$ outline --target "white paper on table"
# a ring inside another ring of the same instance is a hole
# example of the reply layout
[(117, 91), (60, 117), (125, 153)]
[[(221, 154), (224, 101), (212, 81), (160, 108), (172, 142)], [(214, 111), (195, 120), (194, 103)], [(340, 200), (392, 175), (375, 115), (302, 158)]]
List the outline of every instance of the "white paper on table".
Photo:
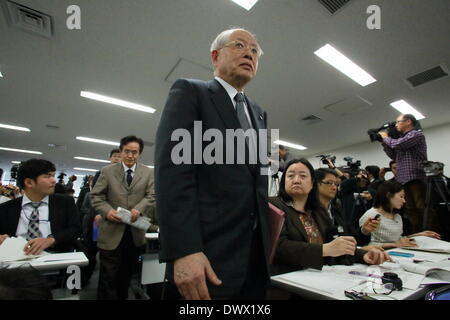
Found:
[[(390, 257), (396, 260), (408, 261), (413, 262), (419, 260), (421, 261), (438, 262), (442, 261), (447, 260), (450, 258), (450, 254), (441, 253), (437, 253), (421, 251), (416, 251), (413, 253), (415, 257), (408, 257), (392, 256)], [(389, 250), (392, 251), (411, 254), (412, 252), (408, 250), (401, 248), (395, 248), (397, 249)], [(387, 251), (388, 255), (389, 251)]]
[(5, 262), (21, 261), (34, 259), (35, 258), (49, 253), (43, 252), (39, 255), (27, 255), (24, 253), (24, 249), (28, 241), (21, 237), (9, 237), (11, 238), (6, 238), (0, 247), (0, 261)]
[(118, 216), (121, 218), (122, 222), (127, 224), (131, 226), (142, 230), (147, 231), (151, 225), (150, 220), (148, 217), (140, 216), (138, 218), (135, 222), (131, 223), (131, 216), (132, 216), (130, 211), (120, 207), (118, 207), (117, 212)]
[(84, 254), (80, 252), (71, 252), (69, 253), (56, 253), (43, 256), (35, 259), (33, 262), (43, 262), (62, 261), (73, 260), (78, 258)]
[(362, 279), (348, 274), (349, 271), (355, 270), (355, 268), (347, 267), (343, 269), (324, 266), (322, 271), (311, 269), (302, 270), (281, 275), (276, 277), (277, 278), (301, 287), (307, 287), (314, 291), (320, 291), (329, 294), (341, 293), (348, 289), (360, 284)]
[(450, 242), (448, 242), (429, 237), (423, 236), (417, 236), (411, 238), (415, 240), (417, 247), (405, 247), (405, 249), (412, 250), (423, 250), (433, 252), (435, 252), (450, 253)]

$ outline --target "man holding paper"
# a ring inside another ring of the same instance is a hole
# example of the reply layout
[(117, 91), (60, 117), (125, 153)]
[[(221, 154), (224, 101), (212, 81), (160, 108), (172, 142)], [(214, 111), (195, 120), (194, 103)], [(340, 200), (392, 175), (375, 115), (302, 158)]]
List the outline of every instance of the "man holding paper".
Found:
[(74, 249), (74, 243), (81, 231), (78, 211), (73, 200), (66, 196), (53, 194), (56, 182), (55, 177), (55, 167), (53, 163), (42, 159), (30, 159), (21, 165), (18, 171), (17, 183), (25, 191), (23, 196), (7, 202), (0, 205), (0, 246), (7, 237), (20, 236), (27, 240), (24, 250), (25, 255), (40, 255), (44, 250), (56, 252), (66, 252)]
[(144, 147), (142, 139), (132, 136), (121, 138), (120, 147), (122, 162), (107, 166), (102, 169), (98, 180), (91, 193), (93, 207), (102, 217), (97, 244), (100, 254), (100, 273), (97, 298), (101, 300), (127, 299), (129, 286), (134, 266), (138, 259), (141, 247), (145, 244), (145, 231), (131, 226), (123, 222), (117, 210), (120, 207), (131, 212), (131, 222), (134, 222), (146, 212), (150, 206), (154, 205), (153, 171), (138, 161)]

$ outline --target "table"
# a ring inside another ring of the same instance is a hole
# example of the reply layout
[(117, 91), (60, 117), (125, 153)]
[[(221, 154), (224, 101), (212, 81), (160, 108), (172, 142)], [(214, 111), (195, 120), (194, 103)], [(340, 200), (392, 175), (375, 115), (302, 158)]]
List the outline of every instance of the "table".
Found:
[[(142, 267), (141, 280), (141, 284), (145, 285), (164, 282), (164, 278), (166, 265), (165, 263), (160, 263), (159, 261), (158, 252), (153, 252), (151, 253), (146, 253), (142, 255), (143, 262)], [(154, 241), (159, 241), (159, 233), (146, 233), (145, 237), (149, 242)]]
[(32, 267), (40, 271), (51, 271), (65, 269), (72, 265), (76, 265), (81, 267), (88, 265), (89, 261), (83, 252), (71, 252), (67, 253), (57, 253), (45, 255), (35, 259), (27, 261), (20, 261), (3, 263), (9, 268), (28, 267)]
[[(374, 273), (368, 270), (369, 266), (361, 264), (356, 264), (352, 266), (324, 266), (322, 271), (308, 269), (272, 276), (271, 281), (272, 285), (281, 289), (287, 291), (297, 294), (307, 299), (322, 300), (349, 300), (344, 293), (345, 290), (351, 290), (369, 292), (373, 293), (365, 277), (354, 276), (349, 274), (350, 271), (358, 271), (364, 273)], [(425, 286), (414, 290), (405, 288), (400, 291), (394, 291), (389, 295), (373, 295), (377, 300), (414, 300), (423, 298), (425, 294), (429, 289)], [(447, 255), (426, 253), (432, 255), (435, 261), (446, 261), (449, 256)], [(371, 270), (379, 268), (381, 274), (385, 271), (383, 265), (379, 267), (375, 266), (370, 266)], [(394, 249), (394, 251), (404, 251), (401, 249)]]

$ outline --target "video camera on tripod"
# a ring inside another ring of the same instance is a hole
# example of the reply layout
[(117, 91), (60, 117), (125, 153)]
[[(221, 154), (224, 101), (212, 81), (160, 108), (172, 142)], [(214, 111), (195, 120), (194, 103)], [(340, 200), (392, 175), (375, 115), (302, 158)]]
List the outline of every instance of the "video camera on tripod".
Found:
[(22, 164), (22, 162), (19, 163), (21, 164), (16, 164), (11, 167), (10, 172), (11, 180), (17, 180), (17, 177), (19, 169)]
[(320, 155), (315, 157), (320, 158), (321, 158), (322, 164), (327, 165), (329, 164), (328, 160), (330, 160), (334, 166), (336, 160), (336, 156), (326, 155)]
[(427, 161), (423, 161), (425, 162), (422, 162), (423, 168), (427, 177), (435, 177), (442, 176), (443, 174), (444, 168), (444, 164), (440, 162)]

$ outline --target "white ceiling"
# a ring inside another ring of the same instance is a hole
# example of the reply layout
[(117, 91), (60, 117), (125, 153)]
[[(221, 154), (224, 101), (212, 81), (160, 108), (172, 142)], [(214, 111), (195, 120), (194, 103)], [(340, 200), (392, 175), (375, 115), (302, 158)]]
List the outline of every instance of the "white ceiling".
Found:
[[(31, 133), (0, 129), (0, 146), (42, 151), (42, 157), (57, 163), (58, 171), (80, 174), (86, 173), (72, 171), (73, 167), (100, 168), (103, 164), (72, 159), (76, 156), (107, 159), (110, 146), (77, 141), (77, 135), (118, 141), (124, 135), (135, 134), (153, 143), (158, 122), (172, 81), (178, 76), (211, 79), (209, 49), (210, 43), (219, 32), (231, 26), (241, 26), (255, 32), (264, 51), (257, 76), (245, 91), (268, 112), (270, 128), (280, 128), (280, 138), (307, 146), (308, 150), (297, 154), (307, 156), (368, 140), (366, 130), (394, 120), (398, 113), (388, 104), (402, 98), (414, 105), (427, 117), (421, 124), (426, 128), (450, 122), (450, 77), (412, 89), (404, 82), (405, 78), (440, 64), (450, 65), (450, 0), (354, 0), (333, 16), (315, 0), (260, 0), (249, 13), (229, 0), (15, 0), (19, 3), (52, 16), (54, 20), (54, 35), (51, 40), (9, 27), (4, 15), (0, 12), (0, 70), (4, 76), (0, 81), (0, 122), (31, 128)], [(313, 52), (327, 43), (332, 44), (374, 76), (379, 81), (366, 87), (361, 87), (316, 57)], [(79, 97), (82, 89), (156, 107), (157, 113), (149, 114), (124, 109)], [(358, 96), (373, 104), (365, 110), (342, 116), (325, 110), (324, 106)], [(382, 8), (382, 30), (371, 31), (366, 26), (366, 8), (374, 3)], [(73, 3), (81, 7), (81, 30), (68, 30), (66, 26), (66, 8)], [(0, 167), (9, 170), (12, 160), (27, 160), (31, 155), (0, 151)], [(323, 122), (308, 126), (298, 120), (312, 114), (322, 118)], [(153, 164), (153, 147), (145, 146), (142, 163)], [(53, 150), (48, 147), (50, 143), (66, 146), (66, 150)], [(47, 124), (59, 126), (58, 130), (45, 128)]]

